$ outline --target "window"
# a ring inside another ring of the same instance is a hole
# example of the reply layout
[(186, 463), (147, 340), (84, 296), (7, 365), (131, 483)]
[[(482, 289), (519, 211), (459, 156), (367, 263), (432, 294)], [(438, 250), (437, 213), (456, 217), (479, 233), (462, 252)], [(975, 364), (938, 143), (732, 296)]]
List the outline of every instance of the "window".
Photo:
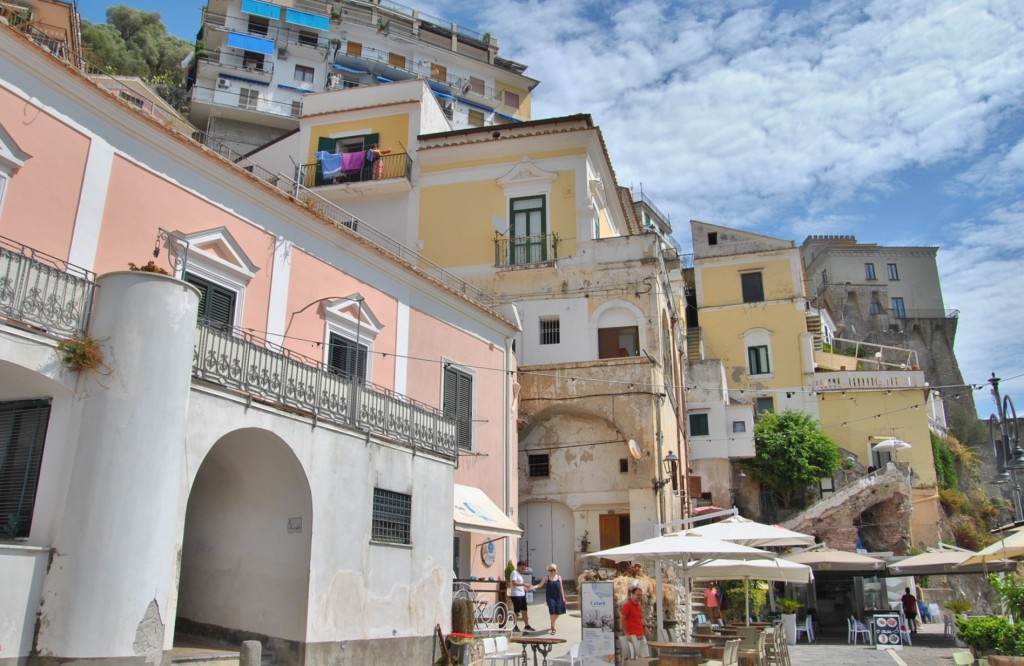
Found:
[(741, 273), (741, 279), (742, 297), (744, 303), (759, 302), (764, 301), (764, 292), (761, 272), (753, 272), (751, 273)]
[(898, 281), (899, 279), (897, 264), (893, 263), (887, 264), (888, 276), (889, 281)]
[(251, 15), (248, 18), (248, 33), (264, 36), (267, 36), (269, 31), (269, 18)]
[(410, 545), (411, 541), (410, 527), (411, 523), (411, 496), (374, 487), (372, 514), (372, 527), (371, 540), (376, 542)]
[(540, 344), (545, 345), (560, 344), (560, 319), (558, 316), (540, 317)]
[(876, 280), (875, 268), (873, 263), (864, 263), (865, 271), (865, 279), (871, 281)]
[(457, 420), (457, 445), (460, 450), (472, 450), (472, 376), (465, 372), (451, 367), (446, 367), (444, 371), (443, 404), (443, 415)]
[(315, 69), (312, 67), (301, 65), (295, 65), (293, 80), (305, 83), (313, 83)]
[(290, 112), (291, 116), (296, 118), (300, 116), (302, 111), (302, 102), (299, 100), (293, 100), (291, 103), (291, 108)]
[(264, 72), (265, 54), (250, 51), (245, 51), (243, 55), (243, 67), (247, 70)]
[(689, 415), (689, 428), (691, 436), (709, 436), (709, 431), (708, 414), (704, 413), (694, 414)]
[(714, 246), (718, 244), (718, 232), (710, 232), (707, 234), (708, 246)]
[(546, 229), (546, 196), (534, 196), (533, 197), (517, 198), (510, 201), (511, 225), (509, 243), (509, 261), (512, 266), (540, 262), (548, 259)]
[(256, 110), (258, 105), (259, 94), (258, 90), (245, 88), (241, 88), (239, 94), (238, 107), (250, 110)]
[(528, 476), (544, 478), (549, 477), (550, 472), (549, 465), (549, 454), (528, 454)]
[(506, 106), (513, 108), (518, 109), (520, 105), (520, 98), (518, 94), (508, 91), (504, 91), (504, 102)]
[(872, 300), (870, 304), (870, 314), (875, 315), (882, 313), (882, 307), (880, 302), (876, 300)]
[(368, 347), (335, 333), (331, 333), (329, 339), (329, 355), (328, 362), (329, 368), (332, 373), (340, 374), (346, 377), (362, 380), (366, 379), (366, 368)]
[(236, 292), (189, 273), (185, 273), (185, 280), (197, 288), (200, 292), (200, 299), (198, 311), (198, 318), (200, 322), (226, 330), (233, 327), (235, 319)]
[(362, 53), (363, 47), (361, 43), (352, 41), (351, 40), (347, 42), (346, 49), (346, 54), (350, 56), (357, 57), (361, 57)]
[(297, 40), (299, 45), (315, 48), (319, 46), (319, 40), (316, 32), (304, 30), (299, 30)]
[(468, 112), (468, 124), (473, 127), (482, 127), (485, 123), (485, 118), (482, 111), (474, 109), (470, 109)]
[(746, 433), (746, 421), (732, 421), (732, 433)]
[(436, 63), (432, 63), (431, 66), (430, 78), (436, 81), (444, 83), (447, 81), (447, 68), (444, 66)]
[(485, 82), (481, 79), (471, 76), (470, 75), (466, 88), (467, 91), (480, 95), (485, 95)]
[(137, 96), (125, 91), (119, 91), (118, 96), (119, 98), (140, 109), (144, 108), (144, 100)]
[(629, 473), (629, 463), (627, 458), (619, 458), (619, 473)]
[(747, 347), (749, 375), (754, 375), (771, 374), (769, 359), (769, 351), (767, 345), (760, 345), (756, 346)]
[(25, 539), (29, 537), (50, 409), (50, 400), (29, 400), (25, 401), (0, 402), (0, 538), (15, 539)]
[(599, 358), (611, 358), (639, 356), (639, 338), (638, 327), (634, 326), (626, 327), (602, 328), (598, 330), (598, 350)]
[(901, 297), (893, 297), (891, 300), (893, 313), (897, 318), (902, 319), (906, 319), (906, 312), (904, 303), (904, 299)]
[(391, 66), (402, 69), (405, 69), (406, 65), (406, 60), (405, 56), (395, 53), (388, 53), (388, 61)]
[(755, 403), (755, 415), (757, 415), (766, 412), (774, 412), (774, 398), (770, 397), (757, 397)]
[(827, 285), (829, 284), (827, 270), (823, 269), (821, 273), (821, 277), (822, 283), (823, 285)]

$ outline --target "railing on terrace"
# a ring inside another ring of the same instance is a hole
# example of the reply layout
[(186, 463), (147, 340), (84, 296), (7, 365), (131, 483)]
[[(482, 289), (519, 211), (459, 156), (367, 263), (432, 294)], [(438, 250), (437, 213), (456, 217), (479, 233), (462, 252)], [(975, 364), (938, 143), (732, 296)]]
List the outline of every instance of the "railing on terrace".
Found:
[(694, 266), (694, 254), (692, 253), (679, 254), (680, 261), (682, 269), (692, 269)]
[(249, 58), (239, 55), (224, 53), (209, 55), (199, 58), (200, 62), (215, 66), (247, 72), (259, 75), (272, 75), (274, 70), (274, 61), (270, 60), (261, 60)]
[(918, 357), (916, 351), (900, 347), (896, 347), (840, 338), (832, 338), (829, 343), (829, 351), (818, 353), (825, 354), (831, 354), (832, 359), (849, 362), (844, 364), (851, 370), (872, 371), (906, 371), (918, 368)]
[(192, 90), (192, 100), (197, 102), (238, 108), (278, 116), (297, 118), (301, 115), (301, 100), (279, 101), (262, 97), (256, 97), (231, 90), (224, 90), (195, 86)]
[(82, 336), (86, 331), (94, 289), (95, 274), (65, 261), (0, 236), (0, 316), (24, 322), (61, 336)]
[(925, 388), (928, 384), (922, 372), (863, 372), (837, 371), (835, 372), (815, 372), (813, 380), (813, 391), (817, 391), (878, 390), (890, 390), (912, 388)]
[(423, 13), (401, 4), (390, 0), (381, 0), (374, 4), (410, 18), (430, 23), (460, 35), (466, 36), (479, 41), (486, 42), (485, 37), (488, 35), (455, 24), (442, 18), (436, 17)]
[(913, 319), (917, 318), (924, 319), (955, 319), (959, 317), (959, 309), (917, 309), (911, 310), (907, 309), (901, 313), (893, 311), (894, 316), (900, 319)]
[(298, 180), (307, 188), (314, 188), (356, 182), (379, 181), (400, 178), (410, 179), (412, 167), (411, 157), (405, 153), (394, 153), (377, 157), (381, 165), (375, 169), (376, 162), (365, 164), (362, 168), (341, 173), (332, 177), (324, 177), (321, 164), (317, 162), (298, 166), (299, 174)]
[(285, 44), (325, 50), (329, 49), (331, 45), (329, 39), (318, 36), (316, 32), (311, 29), (303, 30), (282, 25), (271, 25), (264, 28), (253, 24), (251, 29), (248, 18), (235, 17), (209, 12), (204, 12), (204, 25), (232, 32), (273, 40), (281, 45)]
[(438, 410), (381, 387), (330, 372), (327, 365), (282, 348), (247, 332), (201, 323), (197, 325), (192, 374), (195, 378), (237, 390), (273, 404), (298, 411), (321, 421), (369, 430), (381, 436), (416, 449), (425, 449), (452, 458), (456, 456), (457, 420), (446, 417)]
[(508, 266), (523, 266), (542, 263), (558, 259), (558, 238), (556, 234), (537, 234), (535, 235), (505, 237), (507, 236), (496, 236), (494, 241), (495, 253), (495, 266), (499, 267)]

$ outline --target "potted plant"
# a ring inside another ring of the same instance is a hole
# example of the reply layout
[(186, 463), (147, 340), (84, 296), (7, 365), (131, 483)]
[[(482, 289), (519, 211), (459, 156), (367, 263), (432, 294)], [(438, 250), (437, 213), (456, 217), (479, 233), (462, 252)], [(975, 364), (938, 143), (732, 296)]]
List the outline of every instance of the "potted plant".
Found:
[(129, 270), (143, 272), (150, 272), (165, 275), (169, 275), (169, 272), (156, 264), (152, 259), (149, 262), (141, 266), (129, 261)]
[(797, 636), (796, 613), (804, 605), (795, 599), (783, 598), (778, 600), (777, 604), (782, 614), (782, 622), (788, 645), (795, 645)]

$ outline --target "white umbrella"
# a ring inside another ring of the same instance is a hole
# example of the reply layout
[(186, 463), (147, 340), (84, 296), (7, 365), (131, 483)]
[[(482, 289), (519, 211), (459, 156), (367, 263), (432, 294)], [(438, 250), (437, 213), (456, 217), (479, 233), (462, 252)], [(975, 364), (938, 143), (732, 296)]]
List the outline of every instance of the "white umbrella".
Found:
[(746, 561), (725, 559), (711, 560), (694, 566), (689, 570), (693, 578), (702, 579), (743, 579), (745, 583), (746, 611), (747, 626), (749, 626), (750, 611), (749, 604), (749, 583), (750, 579), (761, 580), (780, 581), (789, 583), (808, 584), (813, 580), (812, 567), (783, 559), (777, 558), (772, 560), (754, 560)]
[(1017, 531), (1001, 540), (990, 545), (961, 562), (958, 566), (965, 566), (978, 563), (985, 564), (993, 561), (1020, 557), (1024, 556), (1024, 530)]
[(911, 444), (902, 440), (891, 438), (890, 439), (886, 439), (874, 445), (872, 449), (877, 452), (892, 452), (895, 460), (897, 451), (912, 448)]
[[(584, 556), (610, 559), (617, 562), (644, 559), (670, 563), (680, 568), (685, 582), (692, 567), (714, 559), (727, 558), (737, 560), (772, 559), (776, 556), (772, 553), (742, 545), (689, 533), (670, 533), (638, 542), (587, 554)], [(691, 599), (686, 584), (686, 620), (683, 632), (687, 641), (690, 637), (690, 629)], [(661, 603), (660, 590), (658, 590), (659, 608)]]
[(687, 532), (753, 547), (809, 546), (814, 544), (816, 540), (813, 536), (797, 532), (775, 525), (769, 525), (750, 520), (738, 515), (720, 521), (692, 528)]

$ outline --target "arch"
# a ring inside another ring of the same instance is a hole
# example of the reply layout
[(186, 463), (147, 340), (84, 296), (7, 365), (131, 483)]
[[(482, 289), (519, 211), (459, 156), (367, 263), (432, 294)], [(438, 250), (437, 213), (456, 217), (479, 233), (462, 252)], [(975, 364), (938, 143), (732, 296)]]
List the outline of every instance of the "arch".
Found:
[(527, 560), (534, 571), (534, 577), (539, 580), (544, 576), (543, 567), (551, 563), (556, 563), (560, 575), (568, 579), (574, 579), (574, 522), (572, 510), (562, 502), (548, 500), (524, 502), (520, 507), (520, 518), (524, 527), (523, 538), (520, 539), (520, 550), (528, 549), (528, 552), (520, 552), (520, 557)]
[(742, 336), (744, 349), (747, 357), (746, 367), (748, 375), (755, 376), (771, 376), (774, 372), (775, 366), (771, 341), (773, 333), (769, 330), (762, 328), (752, 328), (743, 332)]
[(615, 299), (604, 303), (595, 309), (590, 318), (589, 326), (591, 333), (590, 337), (591, 353), (591, 358), (607, 358), (611, 356), (601, 356), (599, 339), (602, 330), (623, 329), (630, 327), (636, 327), (636, 350), (630, 349), (628, 355), (636, 356), (649, 347), (646, 337), (647, 335), (646, 318), (640, 308), (628, 301)]
[(186, 510), (178, 596), (177, 631), (188, 635), (230, 637), (236, 641), (259, 635), (299, 642), (306, 638), (312, 522), (312, 494), (303, 467), (287, 444), (272, 432), (252, 427), (228, 432), (217, 441), (205, 457), (192, 484)]

